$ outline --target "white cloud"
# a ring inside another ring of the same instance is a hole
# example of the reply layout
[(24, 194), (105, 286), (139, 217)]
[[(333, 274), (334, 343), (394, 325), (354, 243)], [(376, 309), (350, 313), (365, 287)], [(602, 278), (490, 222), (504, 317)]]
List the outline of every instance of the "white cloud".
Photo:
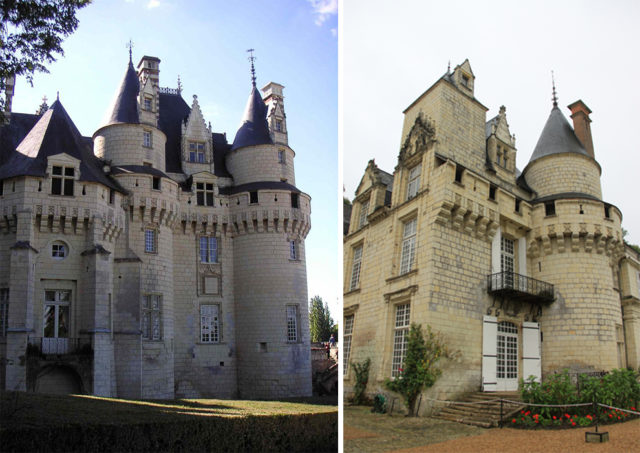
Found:
[(338, 0), (308, 0), (312, 7), (313, 11), (316, 16), (316, 20), (315, 21), (316, 25), (320, 26), (330, 17), (337, 14), (338, 10)]
[(159, 0), (150, 0), (148, 4), (147, 3), (147, 8), (150, 9), (160, 6), (160, 4)]
[(337, 37), (338, 32), (336, 28), (332, 28), (330, 31), (333, 37)]

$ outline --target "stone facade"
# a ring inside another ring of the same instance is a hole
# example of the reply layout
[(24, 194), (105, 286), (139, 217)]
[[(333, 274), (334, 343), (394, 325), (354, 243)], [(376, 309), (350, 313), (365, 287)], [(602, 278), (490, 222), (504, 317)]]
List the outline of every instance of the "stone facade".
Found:
[(370, 161), (354, 198), (349, 227), (344, 240), (344, 388), (347, 395), (353, 390), (354, 374), (347, 364), (372, 359), (368, 392), (384, 391), (383, 381), (396, 375), (401, 366), (409, 324), (427, 325), (444, 334), (448, 346), (460, 352), (459, 359), (444, 362), (444, 373), (427, 395), (432, 398), (450, 399), (470, 391), (516, 390), (519, 378), (540, 378), (566, 367), (573, 372), (591, 372), (639, 365), (640, 306), (638, 253), (623, 243), (620, 210), (601, 199), (600, 168), (594, 157), (587, 108), (581, 101), (571, 105), (575, 124), (580, 121), (576, 134), (555, 104), (528, 166), (521, 172), (515, 168), (516, 146), (506, 119), (506, 109), (501, 107), (498, 116), (486, 121), (486, 108), (473, 96), (475, 77), (467, 60), (440, 79), (406, 109), (398, 163), (392, 175)]
[[(7, 124), (1, 127), (0, 172), (0, 381), (3, 389), (18, 390), (76, 392), (133, 398), (220, 397), (273, 398), (310, 395), (312, 386), (304, 240), (310, 229), (310, 197), (295, 187), (294, 150), (289, 149), (281, 84), (269, 83), (264, 89), (264, 102), (254, 84), (243, 126), (252, 130), (256, 123), (269, 124), (266, 136), (244, 135), (245, 143), (228, 144), (225, 134), (214, 133), (204, 119), (195, 95), (189, 108), (179, 90), (159, 87), (159, 58), (143, 57), (135, 71), (131, 62), (115, 98), (110, 119), (89, 138), (80, 136), (58, 100), (38, 116), (8, 112)], [(21, 171), (17, 163), (29, 156), (46, 170)]]

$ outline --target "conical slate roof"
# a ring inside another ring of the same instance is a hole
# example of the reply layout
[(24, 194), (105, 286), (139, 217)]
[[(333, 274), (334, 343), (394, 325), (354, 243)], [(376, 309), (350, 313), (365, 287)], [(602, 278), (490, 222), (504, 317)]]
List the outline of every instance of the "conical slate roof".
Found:
[(554, 154), (569, 153), (575, 153), (590, 157), (586, 150), (576, 136), (572, 127), (556, 105), (554, 106), (540, 136), (529, 162), (530, 163), (542, 157)]
[(270, 134), (266, 117), (267, 112), (267, 108), (259, 92), (254, 84), (246, 106), (241, 126), (237, 132), (231, 149), (234, 150), (242, 147), (273, 143)]
[(139, 124), (138, 104), (137, 98), (140, 88), (138, 77), (130, 59), (127, 70), (119, 88), (116, 92), (110, 112), (106, 119), (104, 125), (119, 123), (128, 123)]
[(104, 174), (101, 161), (93, 154), (91, 139), (82, 136), (60, 102), (56, 100), (49, 109), (40, 118), (30, 131), (10, 154), (9, 158), (4, 165), (0, 166), (0, 179), (22, 176), (46, 176), (47, 158), (53, 155), (65, 153), (80, 160), (80, 181), (99, 182), (107, 186), (125, 192), (120, 186)]

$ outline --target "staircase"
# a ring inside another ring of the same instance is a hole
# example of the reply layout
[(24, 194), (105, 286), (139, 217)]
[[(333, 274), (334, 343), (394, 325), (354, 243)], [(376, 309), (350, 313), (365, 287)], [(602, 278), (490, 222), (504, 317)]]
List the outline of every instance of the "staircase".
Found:
[[(442, 408), (436, 417), (447, 420), (487, 428), (498, 426), (500, 419), (501, 404), (499, 399), (506, 399), (512, 401), (522, 401), (518, 392), (476, 392), (464, 396), (458, 401), (468, 404), (453, 403)], [(507, 420), (525, 407), (525, 403), (519, 404), (515, 404), (503, 402), (503, 420)]]

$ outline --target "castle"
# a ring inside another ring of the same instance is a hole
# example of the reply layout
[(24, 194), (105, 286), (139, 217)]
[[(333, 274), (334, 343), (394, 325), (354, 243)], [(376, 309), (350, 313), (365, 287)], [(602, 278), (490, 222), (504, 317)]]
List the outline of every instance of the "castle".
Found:
[(446, 73), (405, 110), (400, 151), (394, 174), (384, 172), (371, 159), (356, 191), (344, 237), (344, 322), (343, 355), (345, 393), (352, 391), (356, 380), (349, 364), (371, 359), (368, 393), (384, 391), (383, 380), (398, 376), (406, 351), (408, 329), (413, 322), (443, 333), (447, 345), (461, 354), (455, 361), (443, 361), (443, 374), (427, 394), (431, 398), (451, 399), (471, 391), (516, 391), (519, 378), (543, 379), (549, 374), (566, 368), (574, 373), (603, 371), (640, 365), (640, 254), (624, 243), (621, 227), (622, 214), (616, 206), (602, 199), (600, 181), (601, 169), (594, 154), (588, 107), (580, 100), (569, 105), (573, 128), (558, 108), (555, 90), (552, 111), (524, 170), (516, 169), (516, 143), (508, 125), (505, 108), (487, 122), (487, 108), (474, 97), (475, 77), (468, 60)]
[(160, 87), (160, 59), (144, 55), (135, 70), (130, 53), (124, 76), (102, 126), (90, 137), (82, 137), (59, 99), (33, 114), (11, 112), (14, 79), (7, 80), (5, 120), (0, 132), (0, 386), (5, 389), (46, 392), (79, 393), (130, 398), (215, 397), (274, 398), (311, 395), (311, 372), (304, 240), (310, 229), (310, 197), (296, 187), (293, 150), (289, 145), (282, 84), (271, 82), (258, 91), (252, 59), (252, 85), (242, 123), (232, 143), (205, 123), (196, 95), (189, 106), (178, 89)]

